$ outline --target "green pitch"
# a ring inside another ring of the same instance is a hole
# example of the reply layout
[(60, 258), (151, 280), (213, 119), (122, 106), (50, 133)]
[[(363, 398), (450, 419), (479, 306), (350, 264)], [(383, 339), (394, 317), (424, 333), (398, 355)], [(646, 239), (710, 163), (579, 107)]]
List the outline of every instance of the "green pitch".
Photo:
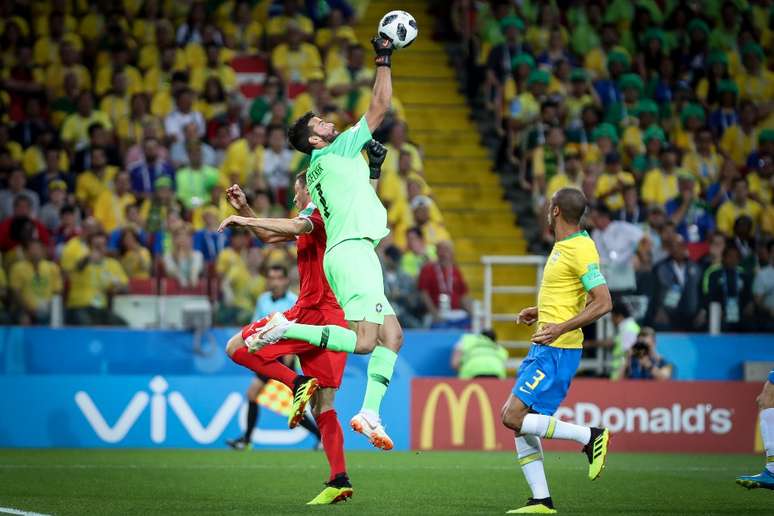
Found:
[[(353, 500), (333, 507), (305, 507), (305, 502), (317, 495), (327, 474), (323, 452), (247, 452), (178, 450), (162, 451), (138, 450), (0, 450), (0, 515), (5, 508), (55, 515), (165, 514), (208, 515), (350, 514), (386, 516), (396, 514), (445, 515), (502, 514), (508, 509), (519, 507), (529, 494), (513, 454), (503, 453), (432, 452), (349, 453), (348, 460), (355, 491)], [(774, 492), (762, 490), (748, 491), (734, 484), (736, 474), (760, 472), (763, 458), (751, 455), (698, 455), (620, 454), (612, 453), (602, 478), (592, 483), (586, 479), (587, 462), (580, 453), (547, 453), (546, 469), (553, 498), (561, 514), (772, 514)]]

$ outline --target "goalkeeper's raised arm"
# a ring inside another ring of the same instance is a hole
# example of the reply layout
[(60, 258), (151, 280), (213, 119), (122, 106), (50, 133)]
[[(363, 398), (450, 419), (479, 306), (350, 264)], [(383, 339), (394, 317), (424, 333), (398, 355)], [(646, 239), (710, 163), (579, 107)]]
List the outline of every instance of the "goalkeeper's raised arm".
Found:
[(377, 129), (382, 122), (387, 112), (390, 108), (392, 93), (391, 70), (391, 57), (393, 50), (393, 44), (388, 38), (380, 37), (376, 37), (372, 39), (372, 44), (376, 53), (375, 62), (377, 68), (374, 86), (371, 100), (365, 116), (368, 127), (371, 132)]

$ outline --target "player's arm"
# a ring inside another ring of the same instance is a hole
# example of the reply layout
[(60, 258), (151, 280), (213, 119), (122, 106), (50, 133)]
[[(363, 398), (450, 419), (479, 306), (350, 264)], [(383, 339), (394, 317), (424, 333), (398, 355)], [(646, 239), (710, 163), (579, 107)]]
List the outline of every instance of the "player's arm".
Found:
[(222, 222), (218, 230), (222, 232), (228, 225), (235, 225), (249, 228), (257, 238), (266, 243), (276, 243), (288, 241), (302, 234), (312, 232), (313, 224), (307, 219), (300, 217), (290, 219), (258, 218), (247, 202), (245, 194), (238, 185), (233, 185), (226, 190), (227, 199), (233, 208), (239, 212), (238, 216), (230, 216)]
[(588, 299), (585, 308), (576, 316), (562, 323), (548, 323), (542, 326), (532, 337), (532, 341), (539, 344), (550, 344), (563, 334), (585, 326), (597, 320), (612, 310), (612, 302), (610, 293), (607, 285), (603, 283), (593, 287), (587, 293)]
[(230, 225), (240, 226), (250, 228), (262, 240), (267, 243), (273, 243), (282, 242), (294, 239), (295, 237), (312, 231), (313, 227), (312, 223), (308, 219), (301, 217), (297, 217), (293, 219), (279, 218), (264, 218), (248, 217), (237, 215), (231, 215), (224, 220), (218, 229), (221, 232)]
[(392, 43), (389, 39), (381, 37), (376, 37), (372, 39), (372, 44), (376, 53), (375, 63), (377, 67), (375, 77), (375, 81), (371, 100), (365, 116), (368, 127), (371, 132), (377, 129), (382, 122), (391, 105), (392, 90), (391, 73), (391, 55), (393, 51), (393, 47)]

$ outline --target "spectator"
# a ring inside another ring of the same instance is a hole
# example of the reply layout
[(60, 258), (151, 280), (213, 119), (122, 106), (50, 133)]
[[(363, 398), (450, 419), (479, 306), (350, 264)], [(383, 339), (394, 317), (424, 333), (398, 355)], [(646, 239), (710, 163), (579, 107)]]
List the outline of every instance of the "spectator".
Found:
[(641, 189), (641, 195), (644, 202), (649, 205), (656, 205), (664, 206), (668, 200), (675, 198), (678, 193), (677, 178), (678, 151), (675, 147), (669, 146), (664, 146), (660, 152), (660, 166), (649, 171), (645, 175)]
[[(217, 319), (224, 323), (236, 324), (250, 319), (250, 312), (255, 306), (248, 307), (239, 302), (245, 298), (240, 296), (246, 283), (244, 279), (250, 277), (249, 270), (249, 262), (250, 234), (241, 228), (234, 228), (231, 232), (229, 245), (218, 254), (215, 263), (215, 270), (220, 278), (223, 295), (223, 305)], [(287, 279), (287, 270), (284, 275)]]
[(678, 176), (678, 184), (679, 196), (669, 201), (666, 205), (666, 211), (671, 220), (676, 226), (676, 230), (687, 242), (692, 244), (706, 241), (709, 235), (714, 229), (714, 218), (704, 202), (696, 196), (695, 176), (687, 171), (681, 171)]
[(295, 303), (298, 296), (289, 290), (290, 284), (288, 270), (284, 265), (274, 264), (269, 267), (266, 273), (266, 285), (267, 291), (263, 293), (258, 297), (253, 315), (253, 320), (257, 321), (269, 315), (274, 312), (283, 312), (289, 310)]
[(0, 220), (9, 216), (13, 211), (13, 207), (17, 198), (22, 196), (28, 198), (31, 208), (32, 215), (37, 214), (40, 206), (40, 199), (38, 194), (34, 191), (27, 188), (27, 176), (23, 170), (18, 168), (13, 170), (8, 178), (8, 188), (0, 191)]
[(116, 133), (123, 147), (123, 148), (140, 143), (148, 130), (150, 129), (156, 134), (160, 134), (163, 132), (161, 120), (156, 116), (150, 113), (150, 100), (146, 93), (134, 93), (129, 100), (129, 112), (128, 116), (122, 118), (117, 121)]
[[(88, 145), (83, 147), (75, 152), (72, 169), (76, 174), (92, 168), (92, 164), (91, 160), (92, 154), (92, 149), (97, 148), (103, 149), (105, 153), (108, 165), (118, 166), (123, 162), (119, 157), (118, 149), (112, 143), (108, 129), (101, 122), (93, 122), (88, 127)], [(62, 164), (60, 159), (60, 168), (62, 168)]]
[(112, 189), (106, 189), (101, 192), (97, 198), (94, 207), (93, 213), (95, 217), (101, 223), (103, 230), (109, 233), (124, 225), (124, 218), (126, 207), (136, 203), (135, 197), (130, 190), (130, 179), (128, 173), (122, 171), (116, 175)]
[[(92, 217), (89, 217), (84, 220), (81, 228), (73, 227), (63, 237), (64, 243), (59, 254), (60, 258), (60, 265), (65, 275), (69, 275), (83, 258), (89, 255), (89, 240), (95, 234), (100, 232), (101, 228), (98, 221)], [(65, 222), (70, 222), (74, 221), (75, 217), (69, 215), (69, 208), (62, 209), (66, 214)]]
[(407, 250), (402, 254), (400, 266), (402, 270), (412, 278), (416, 279), (423, 266), (428, 262), (435, 259), (435, 249), (427, 245), (422, 234), (421, 228), (415, 227), (411, 227), (407, 232)]
[(595, 197), (600, 201), (604, 202), (611, 211), (615, 212), (622, 209), (624, 205), (624, 200), (622, 194), (624, 187), (635, 184), (635, 179), (632, 173), (621, 170), (621, 160), (620, 155), (616, 152), (612, 152), (605, 156), (605, 167), (602, 174), (597, 179)]
[(669, 257), (658, 264), (654, 269), (655, 281), (655, 292), (649, 303), (650, 317), (656, 328), (669, 329), (679, 331), (690, 331), (702, 328), (706, 321), (706, 313), (702, 310), (700, 294), (701, 272), (698, 265), (688, 260), (687, 251), (684, 240), (681, 236), (675, 235), (669, 243)]
[(592, 232), (592, 237), (599, 252), (601, 269), (604, 276), (607, 280), (610, 291), (619, 293), (635, 291), (636, 287), (635, 269), (636, 263), (636, 251), (645, 237), (643, 231), (638, 227), (627, 222), (612, 220), (610, 210), (603, 204), (596, 204), (591, 213), (591, 220), (595, 228)]
[(753, 327), (752, 319), (754, 312), (752, 289), (752, 277), (740, 267), (741, 254), (735, 245), (727, 245), (723, 252), (722, 266), (709, 273), (707, 281), (707, 303), (719, 302), (721, 307), (723, 316), (721, 327), (723, 332), (735, 332), (749, 330)]
[(373, 82), (374, 70), (366, 65), (366, 55), (365, 48), (359, 44), (354, 42), (347, 45), (347, 62), (332, 70), (328, 67), (329, 72), (326, 86), (337, 105), (345, 111), (353, 111), (356, 105), (357, 98), (365, 88), (369, 88)]
[(125, 230), (133, 231), (136, 235), (141, 245), (148, 247), (150, 243), (150, 239), (148, 234), (145, 230), (145, 224), (140, 215), (140, 206), (137, 202), (125, 206), (124, 211), (123, 222), (121, 226), (113, 230), (108, 236), (108, 249), (112, 255), (117, 253)]
[(265, 150), (263, 156), (263, 163), (262, 170), (268, 184), (280, 204), (284, 206), (287, 205), (287, 194), (290, 183), (290, 169), (293, 153), (288, 147), (286, 143), (285, 131), (283, 127), (275, 125), (267, 128), (268, 138), (268, 145)]
[(753, 229), (758, 224), (762, 210), (760, 204), (749, 198), (749, 192), (747, 180), (741, 177), (737, 177), (733, 182), (731, 194), (731, 199), (723, 203), (718, 210), (717, 215), (717, 226), (719, 231), (728, 237), (733, 236), (735, 221), (740, 217), (745, 215), (751, 218), (753, 223)]
[(485, 330), (479, 334), (467, 333), (462, 335), (455, 346), (451, 361), (451, 367), (457, 371), (459, 379), (490, 378), (506, 379), (507, 373), (506, 368), (508, 356), (508, 351), (496, 342), (496, 336), (493, 330)]
[(414, 198), (411, 202), (411, 207), (413, 214), (415, 226), (422, 231), (424, 240), (431, 246), (435, 246), (442, 241), (450, 241), (451, 237), (445, 227), (441, 223), (431, 220), (430, 213), (430, 209), (433, 204), (432, 200), (428, 196), (421, 195)]
[(424, 313), (424, 306), (418, 293), (415, 279), (408, 275), (400, 268), (401, 252), (396, 246), (390, 245), (383, 252), (383, 265), (385, 292), (387, 297), (395, 311), (402, 327), (407, 328), (417, 328), (422, 326), (422, 317)]
[(204, 261), (201, 253), (193, 249), (192, 232), (189, 226), (184, 224), (172, 230), (172, 248), (164, 253), (163, 260), (165, 276), (176, 280), (181, 287), (186, 288), (196, 287), (198, 285), (204, 269)]
[(99, 196), (103, 191), (108, 190), (118, 171), (117, 167), (108, 164), (105, 149), (98, 147), (91, 148), (91, 169), (83, 172), (78, 175), (76, 182), (76, 199), (85, 207), (89, 209), (93, 209), (94, 204)]
[(768, 262), (758, 273), (755, 277), (753, 287), (753, 291), (754, 299), (757, 309), (759, 325), (759, 330), (769, 332), (774, 331), (774, 239), (769, 241), (766, 247), (768, 254)]
[(70, 115), (64, 120), (61, 131), (61, 137), (64, 143), (72, 150), (77, 151), (88, 146), (90, 142), (89, 133), (89, 129), (93, 123), (98, 123), (108, 129), (112, 129), (112, 124), (110, 119), (106, 113), (94, 109), (94, 100), (91, 92), (82, 92), (78, 97), (76, 113)]
[(61, 149), (54, 145), (47, 147), (45, 154), (45, 168), (32, 177), (29, 183), (30, 189), (34, 191), (39, 197), (41, 203), (45, 203), (49, 201), (49, 185), (54, 181), (58, 181), (65, 184), (65, 191), (70, 193), (74, 192), (75, 180), (74, 175), (60, 168), (60, 163)]
[(431, 315), (434, 326), (466, 327), (468, 322), (471, 308), (468, 289), (459, 266), (455, 263), (453, 246), (448, 240), (438, 242), (436, 246), (437, 260), (426, 264), (421, 269), (418, 280), (418, 287), (421, 293), (427, 312)]
[(275, 47), (271, 54), (271, 65), (281, 78), (285, 84), (305, 82), (310, 74), (322, 68), (322, 61), (318, 49), (313, 45), (303, 41), (304, 37), (301, 27), (295, 20), (286, 22), (286, 43), (281, 43)]
[(720, 150), (727, 158), (732, 160), (739, 167), (745, 166), (748, 154), (754, 151), (757, 146), (758, 132), (755, 126), (758, 116), (758, 109), (755, 104), (749, 101), (745, 101), (740, 106), (740, 111), (739, 124), (727, 127), (723, 133), (720, 142)]
[(39, 218), (42, 224), (52, 233), (56, 232), (60, 225), (60, 214), (62, 209), (66, 206), (67, 198), (67, 186), (65, 182), (59, 179), (55, 179), (50, 182), (47, 187), (48, 197), (48, 202), (44, 204), (40, 211)]
[(60, 294), (62, 290), (62, 281), (60, 269), (55, 263), (45, 259), (46, 250), (41, 241), (33, 239), (25, 243), (25, 259), (18, 261), (10, 268), (9, 277), (9, 284), (14, 296), (16, 306), (19, 311), (18, 319), (21, 324), (48, 324), (51, 313), (51, 302), (54, 296)]
[(174, 178), (174, 169), (172, 165), (164, 156), (161, 152), (162, 146), (161, 142), (155, 137), (147, 137), (143, 139), (142, 148), (142, 156), (141, 160), (135, 162), (128, 167), (131, 183), (131, 191), (143, 198), (147, 198), (153, 193), (156, 180), (162, 177)]
[(244, 137), (231, 143), (227, 148), (224, 160), (220, 169), (220, 185), (225, 188), (234, 184), (244, 184), (251, 175), (261, 174), (264, 160), (264, 143), (266, 136), (266, 129), (258, 124), (246, 130)]
[(203, 160), (202, 143), (189, 140), (186, 145), (188, 149), (188, 159), (189, 165), (178, 170), (176, 175), (177, 191), (177, 198), (187, 210), (196, 209), (206, 203), (218, 182), (219, 174), (218, 170), (211, 166), (204, 164)]
[(175, 110), (166, 116), (164, 122), (164, 130), (167, 138), (172, 142), (185, 140), (184, 127), (191, 122), (195, 123), (197, 127), (197, 136), (201, 138), (205, 133), (205, 121), (201, 113), (193, 109), (194, 92), (189, 88), (185, 87), (175, 93)]
[(722, 268), (722, 264), (723, 256), (726, 245), (726, 238), (721, 234), (715, 232), (710, 239), (708, 253), (700, 260), (699, 264), (702, 268), (702, 295), (706, 297), (708, 294), (708, 287), (709, 275), (716, 270)]
[(8, 308), (8, 304), (7, 300), (8, 296), (8, 283), (5, 271), (3, 267), (0, 267), (0, 325), (8, 325), (13, 323), (10, 311)]
[(646, 221), (648, 211), (640, 201), (636, 185), (633, 184), (624, 186), (622, 193), (623, 201), (623, 207), (613, 214), (615, 219), (637, 225), (643, 225)]
[(88, 237), (88, 253), (78, 260), (69, 274), (70, 285), (67, 297), (65, 319), (68, 324), (89, 326), (102, 325), (126, 325), (125, 321), (111, 311), (109, 307), (112, 296), (125, 291), (128, 283), (128, 279), (119, 262), (106, 256), (107, 237), (101, 232), (95, 232)]
[(709, 185), (717, 181), (720, 175), (720, 171), (722, 163), (722, 157), (715, 151), (713, 134), (709, 127), (702, 127), (697, 133), (695, 138), (696, 148), (685, 156), (683, 160), (683, 166), (694, 175), (699, 182), (702, 190), (706, 190)]
[[(19, 245), (33, 239), (41, 240), (46, 248), (50, 243), (50, 236), (48, 231), (42, 223), (33, 216), (31, 200), (25, 195), (20, 195), (15, 198), (13, 203), (12, 214), (0, 222), (0, 251), (5, 252), (11, 251)], [(7, 262), (6, 267), (11, 266)]]
[(287, 101), (282, 94), (282, 84), (280, 80), (277, 76), (272, 75), (267, 78), (264, 84), (262, 95), (254, 97), (249, 109), (249, 116), (253, 126), (259, 125), (266, 126), (269, 122), (271, 115), (271, 108), (274, 103), (277, 102), (287, 105)]
[(227, 239), (230, 232), (228, 228), (222, 232), (218, 232), (219, 223), (218, 214), (218, 210), (215, 206), (210, 205), (203, 207), (202, 214), (204, 228), (194, 233), (193, 245), (195, 250), (201, 252), (206, 263), (213, 263), (219, 254), (226, 246)]
[(641, 329), (636, 341), (627, 355), (628, 361), (625, 374), (626, 379), (649, 380), (657, 380), (662, 381), (671, 379), (673, 372), (673, 366), (657, 353), (656, 347), (655, 334), (653, 329), (646, 327)]
[(620, 298), (614, 301), (611, 313), (612, 321), (615, 329), (613, 339), (612, 358), (610, 366), (610, 380), (617, 380), (624, 378), (628, 365), (628, 359), (630, 351), (638, 337), (640, 331), (640, 327), (632, 315), (629, 305)]
[(199, 139), (197, 133), (198, 129), (195, 122), (190, 122), (184, 128), (184, 139), (173, 143), (170, 149), (170, 159), (174, 168), (180, 168), (190, 165), (188, 145), (191, 141), (199, 144), (202, 156), (202, 164), (209, 166), (214, 166), (217, 161), (215, 150), (207, 143)]
[(232, 90), (236, 87), (236, 75), (233, 68), (228, 65), (223, 63), (221, 57), (221, 49), (216, 43), (209, 43), (205, 48), (205, 53), (206, 61), (203, 67), (194, 68), (191, 73), (191, 86), (195, 91), (204, 92), (206, 82), (214, 77), (219, 83), (221, 90), (225, 89)]
[(140, 238), (140, 234), (137, 230), (130, 228), (126, 228), (121, 231), (121, 238), (119, 248), (120, 261), (125, 273), (130, 280), (135, 279), (147, 279), (151, 277), (152, 258), (149, 250), (141, 244)]
[(155, 191), (152, 197), (143, 201), (140, 210), (140, 218), (145, 221), (146, 226), (148, 233), (154, 233), (162, 229), (162, 224), (166, 220), (171, 212), (181, 213), (182, 211), (174, 196), (173, 184), (171, 179), (167, 176), (163, 176), (156, 179), (153, 186)]

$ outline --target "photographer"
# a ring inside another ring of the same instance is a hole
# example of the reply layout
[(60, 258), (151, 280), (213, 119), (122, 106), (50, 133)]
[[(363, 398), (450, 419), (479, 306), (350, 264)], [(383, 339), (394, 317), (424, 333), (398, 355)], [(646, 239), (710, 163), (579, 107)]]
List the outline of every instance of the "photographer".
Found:
[(484, 378), (505, 378), (507, 373), (506, 369), (508, 350), (496, 342), (496, 333), (492, 330), (485, 330), (478, 334), (464, 333), (456, 345), (452, 356), (451, 365), (453, 369), (457, 370), (460, 379)]
[(625, 376), (627, 379), (664, 380), (668, 380), (672, 378), (673, 366), (667, 362), (656, 352), (655, 333), (653, 329), (648, 327), (643, 327), (640, 332), (635, 343), (629, 351)]

